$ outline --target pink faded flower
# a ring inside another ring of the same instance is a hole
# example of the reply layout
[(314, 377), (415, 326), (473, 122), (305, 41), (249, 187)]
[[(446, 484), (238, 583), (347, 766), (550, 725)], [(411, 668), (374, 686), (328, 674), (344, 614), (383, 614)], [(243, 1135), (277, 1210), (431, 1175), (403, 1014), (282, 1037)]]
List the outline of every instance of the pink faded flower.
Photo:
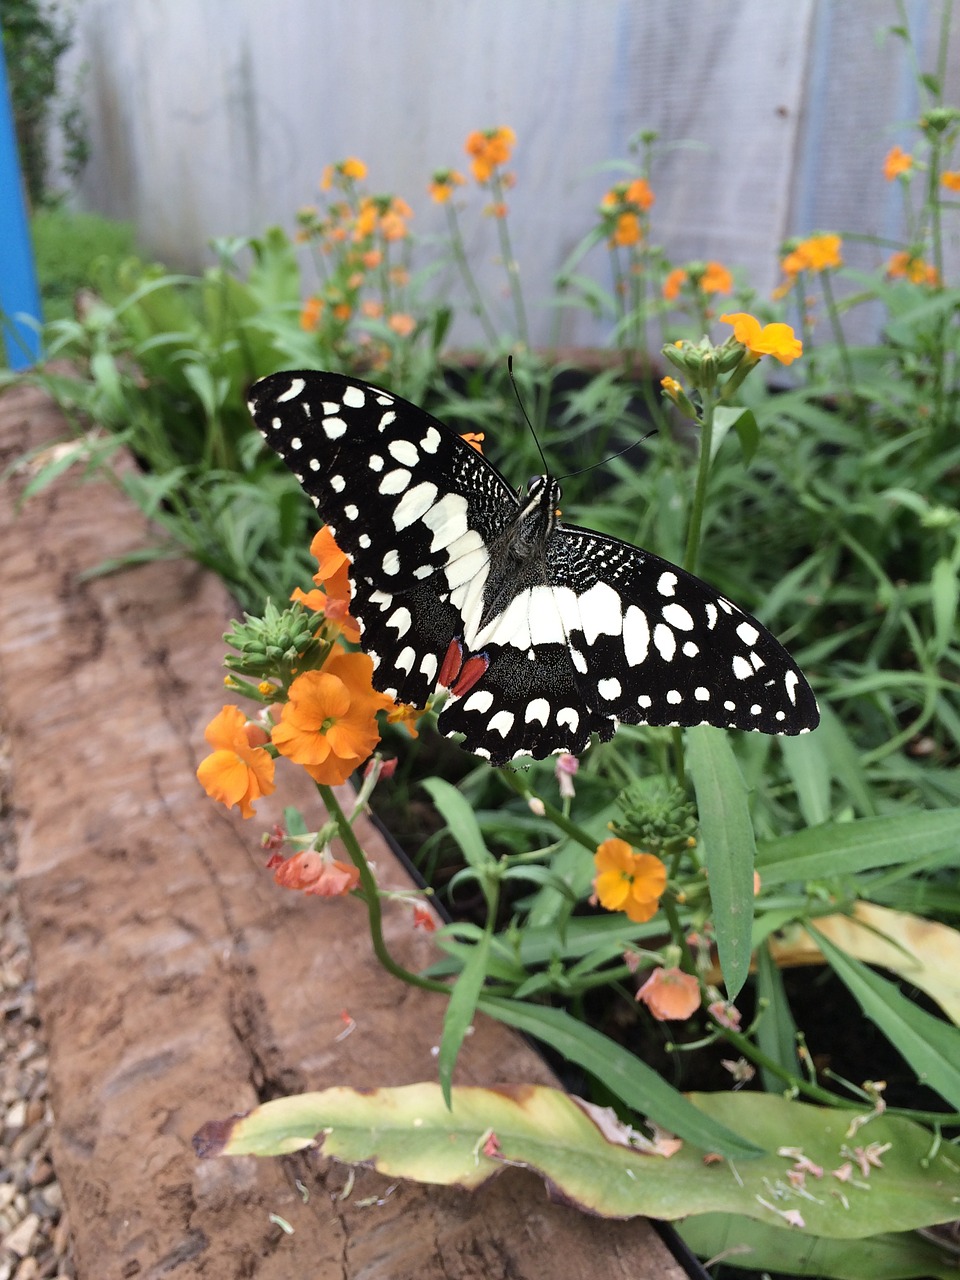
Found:
[(656, 1020), (684, 1020), (692, 1015), (700, 1006), (700, 987), (696, 976), (684, 972), (677, 967), (669, 969), (657, 968), (637, 992), (636, 999), (645, 1004)]
[(708, 1011), (715, 1020), (722, 1026), (735, 1031), (739, 1030), (741, 1023), (741, 1014), (735, 1006), (722, 1000), (717, 1000), (708, 1005)]
[(579, 761), (577, 757), (567, 752), (562, 752), (558, 755), (555, 767), (555, 773), (559, 786), (559, 792), (562, 799), (572, 799), (575, 795), (573, 780), (579, 768)]

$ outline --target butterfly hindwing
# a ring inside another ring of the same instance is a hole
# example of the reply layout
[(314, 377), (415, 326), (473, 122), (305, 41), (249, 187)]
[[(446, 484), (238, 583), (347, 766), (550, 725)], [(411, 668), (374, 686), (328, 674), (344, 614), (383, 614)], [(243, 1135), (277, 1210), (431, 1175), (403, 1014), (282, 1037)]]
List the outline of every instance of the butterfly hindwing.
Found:
[(249, 405), (261, 432), (295, 474), (351, 561), (352, 612), (361, 625), (363, 649), (374, 658), (376, 687), (420, 707), (439, 685), (451, 691), (438, 720), (442, 732), (464, 735), (464, 747), (501, 764), (516, 756), (583, 751), (594, 734), (607, 741), (620, 723), (697, 724), (791, 734), (806, 732), (818, 722), (817, 704), (802, 674), (771, 633), (705, 583), (646, 551), (604, 535), (557, 522), (558, 485), (546, 476), (533, 481), (521, 500), (488, 462), (452, 431), (409, 402), (356, 379), (328, 373), (302, 372), (271, 375), (254, 386)]

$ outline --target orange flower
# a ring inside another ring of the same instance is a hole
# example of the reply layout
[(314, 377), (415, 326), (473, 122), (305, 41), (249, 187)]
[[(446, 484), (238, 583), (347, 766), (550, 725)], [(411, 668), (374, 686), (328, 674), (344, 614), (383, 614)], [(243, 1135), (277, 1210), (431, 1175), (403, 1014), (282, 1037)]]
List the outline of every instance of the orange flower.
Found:
[(907, 279), (916, 284), (925, 284), (933, 286), (939, 284), (939, 275), (935, 266), (925, 263), (919, 256), (911, 254), (906, 251), (900, 251), (892, 255), (887, 265), (886, 274), (893, 279), (902, 278)]
[(300, 327), (307, 332), (315, 331), (318, 326), (323, 307), (323, 300), (314, 296), (307, 299), (301, 310), (300, 317)]
[(642, 232), (639, 218), (636, 213), (627, 211), (618, 215), (613, 233), (610, 239), (611, 244), (621, 246), (631, 246), (637, 244), (641, 240)]
[(367, 166), (360, 160), (355, 157), (348, 157), (333, 165), (327, 165), (322, 172), (320, 186), (322, 190), (329, 190), (333, 184), (334, 175), (353, 181), (363, 180), (367, 173)]
[(656, 1020), (686, 1020), (700, 1007), (700, 990), (697, 978), (675, 967), (670, 969), (659, 968), (654, 971), (637, 993), (636, 999), (645, 1004)]
[(377, 300), (367, 299), (361, 303), (361, 313), (365, 318), (375, 319), (380, 317), (383, 312), (383, 304)]
[(913, 160), (911, 155), (903, 151), (899, 145), (895, 145), (888, 153), (884, 162), (884, 176), (887, 181), (892, 181), (901, 175), (908, 173), (913, 165)]
[(623, 197), (626, 202), (637, 206), (644, 212), (649, 211), (655, 201), (655, 197), (646, 179), (641, 177), (634, 180), (628, 185), (624, 193)]
[(296, 678), (290, 686), (279, 724), (272, 731), (273, 742), (281, 754), (302, 765), (314, 780), (325, 785), (339, 785), (371, 754), (379, 739), (375, 712), (393, 706), (392, 700), (372, 688), (373, 663), (369, 656), (361, 653), (337, 653), (328, 659), (321, 671), (307, 671)]
[(432, 199), (439, 204), (446, 203), (451, 197), (456, 187), (464, 185), (467, 180), (457, 171), (448, 169), (435, 171), (428, 189)]
[(346, 641), (358, 644), (360, 637), (359, 625), (349, 612), (350, 596), (349, 574), (350, 560), (337, 545), (328, 527), (324, 526), (317, 532), (311, 543), (310, 552), (318, 561), (318, 569), (313, 578), (316, 589), (306, 592), (297, 587), (290, 597), (313, 611), (323, 613), (327, 621), (336, 624)]
[(699, 279), (699, 287), (703, 293), (730, 293), (733, 286), (733, 280), (730, 272), (721, 263), (714, 261), (709, 261)]
[(415, 325), (415, 321), (413, 317), (408, 314), (402, 313), (396, 313), (389, 318), (388, 323), (389, 328), (400, 337), (405, 338), (409, 336), (414, 331)]
[(485, 438), (485, 433), (481, 432), (478, 433), (468, 432), (461, 434), (461, 438), (479, 453), (483, 454), (482, 444)]
[(498, 128), (484, 131), (474, 131), (468, 137), (465, 144), (465, 150), (471, 158), (471, 169), (477, 182), (483, 184), (489, 181), (494, 169), (509, 162), (516, 136), (512, 129), (503, 126)]
[(353, 865), (344, 863), (316, 850), (304, 850), (283, 861), (276, 868), (274, 874), (275, 882), (282, 887), (301, 890), (307, 894), (327, 897), (344, 896), (356, 887), (360, 877), (359, 870)]
[(687, 278), (687, 273), (685, 269), (681, 268), (674, 268), (667, 276), (663, 284), (662, 293), (665, 300), (674, 302), (679, 295), (682, 287)]
[(960, 192), (960, 171), (943, 171), (941, 178), (942, 185), (948, 190), (954, 192)]
[(225, 706), (206, 728), (204, 737), (215, 750), (202, 761), (197, 770), (197, 777), (207, 794), (228, 807), (239, 806), (242, 817), (248, 818), (254, 815), (252, 802), (274, 791), (275, 761), (262, 744), (268, 739), (260, 726), (248, 723), (245, 714), (236, 706)]
[(387, 714), (387, 722), (391, 724), (401, 724), (405, 726), (410, 736), (415, 739), (419, 736), (416, 721), (425, 713), (424, 709), (415, 707), (410, 704), (401, 703), (390, 709)]
[(598, 874), (593, 881), (596, 898), (605, 909), (623, 911), (631, 921), (639, 923), (650, 919), (656, 912), (660, 898), (666, 887), (667, 878), (665, 864), (654, 855), (635, 852), (625, 840), (612, 838), (604, 841), (598, 846), (594, 859)]
[(437, 927), (437, 923), (436, 918), (430, 910), (421, 904), (418, 903), (414, 905), (413, 914), (413, 920), (414, 928), (418, 928), (431, 933), (435, 931)]
[(802, 354), (802, 342), (795, 337), (792, 327), (781, 323), (768, 324), (762, 327), (757, 319), (748, 313), (730, 313), (720, 317), (721, 322), (733, 325), (735, 339), (744, 345), (751, 354), (758, 358), (763, 355), (771, 355), (784, 365), (788, 365)]

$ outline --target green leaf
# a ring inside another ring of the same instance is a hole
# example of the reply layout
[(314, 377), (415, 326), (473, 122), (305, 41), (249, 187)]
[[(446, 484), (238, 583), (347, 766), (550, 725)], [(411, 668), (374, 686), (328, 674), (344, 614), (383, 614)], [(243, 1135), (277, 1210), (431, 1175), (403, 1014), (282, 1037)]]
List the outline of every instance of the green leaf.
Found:
[(647, 1116), (663, 1128), (704, 1150), (715, 1151), (733, 1158), (751, 1158), (761, 1154), (761, 1148), (748, 1139), (703, 1117), (681, 1094), (638, 1058), (605, 1036), (560, 1010), (492, 996), (480, 996), (479, 1007), (490, 1016), (550, 1046), (567, 1060), (585, 1068), (634, 1111)]
[[(794, 1233), (789, 1252), (789, 1271), (791, 1275), (842, 1280), (896, 1280), (956, 1280), (957, 1271), (941, 1249), (914, 1233), (881, 1233), (866, 1239), (836, 1240)], [(678, 1232), (690, 1249), (703, 1258), (722, 1257), (724, 1266), (745, 1269), (756, 1275), (767, 1270), (781, 1272), (785, 1264), (784, 1239), (781, 1231), (764, 1223), (735, 1215), (706, 1214), (686, 1219), (677, 1225)]]
[[(352, 1163), (370, 1164), (386, 1176), (475, 1189), (508, 1164), (524, 1165), (540, 1173), (565, 1201), (602, 1216), (627, 1218), (642, 1214), (667, 1220), (702, 1213), (747, 1215), (799, 1240), (805, 1231), (817, 1237), (858, 1241), (882, 1231), (903, 1232), (956, 1217), (957, 1167), (941, 1151), (931, 1155), (929, 1133), (902, 1118), (884, 1116), (869, 1120), (869, 1141), (878, 1143), (880, 1165), (843, 1183), (831, 1176), (847, 1160), (849, 1112), (813, 1107), (771, 1095), (723, 1094), (694, 1095), (695, 1111), (706, 1126), (718, 1120), (751, 1129), (772, 1153), (752, 1161), (704, 1164), (700, 1147), (685, 1144), (670, 1156), (650, 1153), (651, 1144), (618, 1121), (612, 1111), (589, 1106), (555, 1089), (525, 1085), (455, 1088), (449, 1110), (437, 1085), (422, 1083), (397, 1088), (363, 1089), (336, 1088), (267, 1102), (246, 1116), (208, 1123), (193, 1139), (199, 1156), (288, 1154), (320, 1141), (324, 1155)], [(795, 1168), (798, 1151), (823, 1171), (821, 1178), (807, 1172), (805, 1187), (795, 1187), (786, 1176)], [(803, 1227), (791, 1226), (787, 1214), (802, 1214)], [(852, 1142), (866, 1144), (863, 1128)]]
[(470, 949), (469, 955), (451, 991), (444, 1017), (438, 1057), (438, 1075), (445, 1102), (449, 1108), (453, 1071), (462, 1043), (476, 1012), (478, 998), (487, 975), (491, 936), (490, 932), (484, 932), (477, 944)]
[(955, 568), (949, 559), (940, 558), (934, 566), (931, 582), (931, 601), (934, 618), (934, 632), (931, 657), (935, 660), (941, 659), (955, 639), (957, 625), (958, 603), (960, 603), (960, 582)]
[(795, 788), (803, 817), (809, 827), (824, 823), (830, 816), (831, 771), (828, 757), (818, 735), (801, 735), (794, 737), (784, 737), (780, 743), (785, 765)]
[(731, 429), (737, 434), (745, 464), (749, 464), (756, 452), (759, 442), (759, 428), (752, 410), (744, 407), (733, 407), (721, 405), (714, 410), (714, 424), (711, 445), (711, 461), (715, 458), (722, 443)]
[(960, 1110), (960, 1030), (923, 1010), (902, 995), (897, 987), (839, 949), (814, 927), (807, 925), (807, 930), (817, 943), (830, 965), (855, 997), (865, 1015), (880, 1028), (902, 1056), (916, 1071), (921, 1082), (935, 1090), (956, 1110)]
[[(793, 1075), (798, 1074), (799, 1066), (797, 1056), (797, 1028), (786, 995), (781, 972), (772, 958), (769, 946), (765, 943), (756, 950), (757, 972), (757, 999), (766, 1005), (756, 1028), (757, 1045), (761, 1052)], [(768, 1092), (774, 1093), (784, 1088), (784, 1080), (774, 1072), (761, 1067), (764, 1087)]]
[(866, 818), (847, 823), (826, 824), (760, 844), (757, 849), (757, 861), (765, 889), (788, 882), (828, 878), (883, 866), (898, 865), (957, 845), (960, 840), (960, 808), (954, 808)]
[(687, 759), (696, 794), (700, 825), (703, 837), (719, 963), (729, 998), (734, 1000), (745, 983), (749, 971), (753, 914), (753, 877), (755, 844), (747, 792), (728, 736), (724, 731), (703, 726), (686, 731)]
[(430, 778), (423, 781), (422, 786), (427, 790), (470, 866), (479, 869), (491, 866), (495, 860), (486, 847), (473, 809), (461, 793), (442, 779)]

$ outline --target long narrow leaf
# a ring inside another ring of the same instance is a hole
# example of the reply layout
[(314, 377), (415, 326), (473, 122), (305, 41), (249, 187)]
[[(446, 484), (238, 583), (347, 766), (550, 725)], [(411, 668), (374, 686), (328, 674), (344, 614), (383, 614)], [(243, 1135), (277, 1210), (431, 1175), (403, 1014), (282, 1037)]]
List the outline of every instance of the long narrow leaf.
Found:
[(903, 996), (897, 987), (836, 947), (821, 933), (811, 926), (807, 926), (830, 965), (855, 997), (865, 1015), (880, 1028), (908, 1063), (915, 1069), (920, 1080), (939, 1093), (955, 1110), (960, 1110), (960, 1030), (921, 1009)]
[(422, 783), (461, 849), (468, 863), (476, 869), (495, 861), (487, 849), (473, 810), (465, 798), (453, 786), (441, 779), (429, 778)]
[(438, 1059), (438, 1076), (446, 1105), (450, 1106), (452, 1078), (454, 1068), (462, 1043), (475, 1014), (478, 1000), (488, 969), (491, 934), (484, 931), (480, 940), (472, 949), (451, 991), (444, 1017)]
[(705, 1116), (642, 1061), (603, 1035), (558, 1009), (531, 1005), (499, 997), (480, 996), (479, 1007), (492, 1017), (551, 1046), (567, 1060), (585, 1068), (631, 1108), (655, 1121), (660, 1126), (702, 1149), (737, 1159), (759, 1156), (763, 1150), (748, 1139)]
[(728, 737), (723, 731), (701, 726), (687, 732), (687, 761), (696, 792), (700, 824), (705, 848), (714, 925), (720, 966), (729, 997), (734, 1000), (746, 981), (750, 964), (755, 842), (746, 789)]

